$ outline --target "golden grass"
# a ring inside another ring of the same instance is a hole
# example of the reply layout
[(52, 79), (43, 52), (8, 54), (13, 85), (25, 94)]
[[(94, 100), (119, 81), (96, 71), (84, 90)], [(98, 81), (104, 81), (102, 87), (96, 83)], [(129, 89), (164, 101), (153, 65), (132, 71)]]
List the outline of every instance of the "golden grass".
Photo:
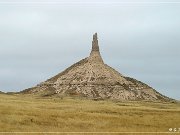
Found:
[(121, 131), (136, 132), (168, 132), (169, 128), (180, 128), (180, 103), (162, 103), (140, 102), (123, 102), (101, 101), (96, 101), (81, 99), (65, 98), (61, 99), (55, 98), (39, 98), (30, 96), (14, 95), (10, 95), (0, 94), (0, 132), (13, 132), (17, 131), (40, 132), (49, 132), (54, 131), (67, 132), (71, 131), (72, 132), (117, 132)]

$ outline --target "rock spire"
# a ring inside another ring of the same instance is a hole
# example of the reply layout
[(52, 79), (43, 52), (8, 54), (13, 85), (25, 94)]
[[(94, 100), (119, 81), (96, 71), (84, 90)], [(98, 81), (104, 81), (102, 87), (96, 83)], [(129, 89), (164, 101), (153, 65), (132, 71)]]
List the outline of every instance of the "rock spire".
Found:
[(99, 53), (99, 49), (98, 40), (97, 34), (96, 32), (93, 36), (92, 47), (92, 51), (98, 51)]
[(91, 54), (90, 52), (89, 60), (94, 62), (97, 63), (103, 63), (103, 60), (101, 56), (99, 48), (98, 41), (97, 33), (96, 32), (93, 36), (92, 47)]

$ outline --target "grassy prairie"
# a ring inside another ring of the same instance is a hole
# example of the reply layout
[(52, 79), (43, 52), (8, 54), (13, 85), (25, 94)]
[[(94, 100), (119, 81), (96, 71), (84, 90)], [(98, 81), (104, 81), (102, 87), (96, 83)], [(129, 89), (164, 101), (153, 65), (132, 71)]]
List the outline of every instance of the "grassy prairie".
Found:
[(10, 95), (0, 94), (0, 132), (18, 131), (41, 132), (61, 131), (84, 132), (99, 132), (103, 131), (112, 132), (125, 131), (132, 132), (130, 131), (143, 132), (151, 131), (158, 132), (168, 132), (169, 128), (180, 128), (180, 103), (165, 103), (135, 102), (123, 102), (101, 101), (96, 101), (81, 99), (65, 98), (61, 99), (55, 98), (41, 98), (29, 96), (15, 95)]

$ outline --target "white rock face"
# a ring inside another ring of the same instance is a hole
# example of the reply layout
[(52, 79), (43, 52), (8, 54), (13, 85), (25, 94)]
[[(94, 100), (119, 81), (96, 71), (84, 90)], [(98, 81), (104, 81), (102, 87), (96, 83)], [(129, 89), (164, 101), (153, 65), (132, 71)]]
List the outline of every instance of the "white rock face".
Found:
[(35, 87), (22, 91), (22, 93), (34, 93), (32, 94), (47, 92), (48, 96), (57, 95), (81, 96), (93, 99), (102, 99), (125, 100), (158, 100), (169, 101), (169, 98), (162, 95), (147, 85), (135, 79), (124, 76), (109, 66), (105, 64), (100, 54), (97, 36), (97, 32), (93, 35), (92, 48), (90, 56), (74, 64), (59, 74), (38, 85)]

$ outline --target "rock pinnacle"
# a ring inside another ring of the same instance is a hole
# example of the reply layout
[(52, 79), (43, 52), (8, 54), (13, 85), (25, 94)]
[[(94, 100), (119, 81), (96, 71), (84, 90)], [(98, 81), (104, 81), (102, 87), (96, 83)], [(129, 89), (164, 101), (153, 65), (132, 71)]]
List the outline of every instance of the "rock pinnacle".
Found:
[(93, 35), (92, 48), (89, 58), (89, 61), (92, 61), (96, 63), (103, 63), (103, 60), (101, 56), (99, 48), (98, 41), (97, 33), (96, 33)]

